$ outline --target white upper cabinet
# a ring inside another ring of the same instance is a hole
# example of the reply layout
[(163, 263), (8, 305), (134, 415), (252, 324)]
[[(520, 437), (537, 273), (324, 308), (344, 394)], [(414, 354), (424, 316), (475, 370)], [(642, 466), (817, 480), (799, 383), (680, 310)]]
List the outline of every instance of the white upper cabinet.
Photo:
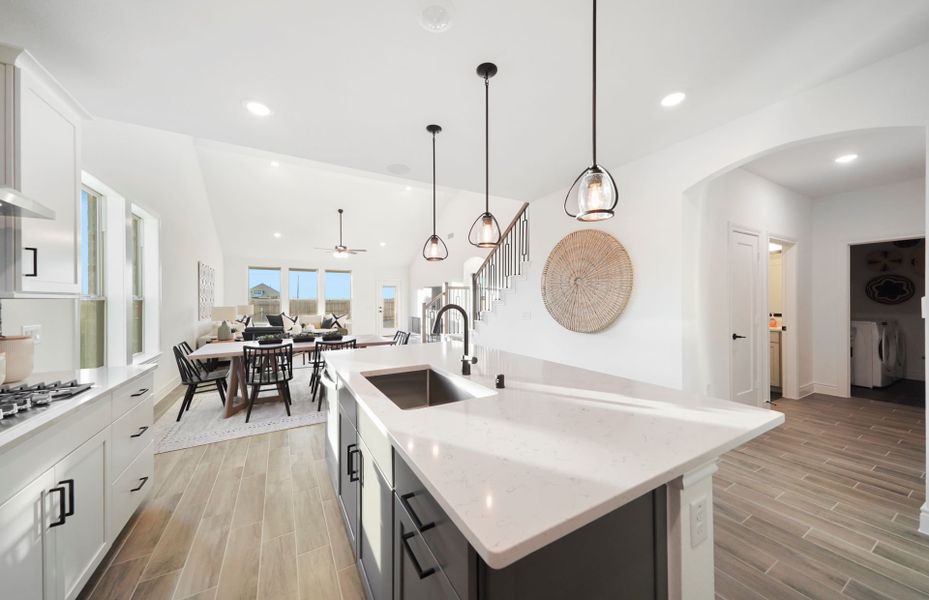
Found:
[(81, 289), (79, 262), (80, 232), (81, 124), (87, 114), (44, 68), (25, 51), (0, 45), (0, 66), (3, 70), (3, 124), (0, 128), (4, 150), (0, 155), (3, 160), (3, 186), (14, 188), (55, 213), (54, 219), (4, 217), (0, 290), (1, 295), (78, 295)]

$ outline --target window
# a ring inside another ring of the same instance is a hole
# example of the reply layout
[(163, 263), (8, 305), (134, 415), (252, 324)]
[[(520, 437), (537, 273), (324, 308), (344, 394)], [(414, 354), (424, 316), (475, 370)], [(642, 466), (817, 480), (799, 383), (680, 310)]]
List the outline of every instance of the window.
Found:
[(281, 272), (279, 268), (249, 267), (248, 281), (249, 291), (249, 304), (255, 308), (253, 318), (256, 322), (265, 321), (268, 314), (275, 315), (281, 313)]
[(80, 368), (95, 368), (105, 366), (106, 317), (106, 301), (104, 296), (103, 277), (104, 270), (103, 259), (104, 254), (103, 249), (104, 239), (102, 227), (103, 215), (102, 199), (99, 194), (88, 188), (83, 188), (81, 194), (81, 214), (80, 219), (81, 233), (80, 263), (82, 287), (79, 304), (80, 336)]
[(144, 281), (144, 249), (143, 220), (140, 215), (133, 213), (131, 217), (131, 222), (129, 232), (129, 248), (131, 269), (132, 273), (131, 310), (129, 329), (129, 349), (131, 355), (141, 354), (145, 347), (144, 332), (145, 328)]
[(348, 315), (349, 320), (351, 317), (351, 303), (352, 291), (351, 272), (345, 271), (326, 271), (324, 283), (325, 297), (325, 311), (328, 313), (333, 313), (337, 316)]
[(289, 312), (292, 316), (297, 315), (313, 315), (318, 314), (318, 274), (316, 270), (296, 269), (290, 269), (288, 282)]

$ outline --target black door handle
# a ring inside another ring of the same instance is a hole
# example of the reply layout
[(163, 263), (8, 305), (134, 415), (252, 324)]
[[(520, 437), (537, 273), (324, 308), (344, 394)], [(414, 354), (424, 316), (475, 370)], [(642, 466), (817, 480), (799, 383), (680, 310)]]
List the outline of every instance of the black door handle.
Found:
[(147, 426), (141, 426), (138, 431), (137, 433), (130, 435), (130, 438), (136, 438), (140, 437), (146, 432), (149, 427)]
[(135, 393), (131, 394), (131, 397), (138, 397), (142, 395), (143, 395), (149, 391), (149, 388), (142, 388)]
[(412, 549), (409, 544), (409, 539), (415, 536), (415, 532), (411, 532), (402, 534), (402, 543), (406, 551), (410, 558), (412, 564), (420, 579), (424, 579), (434, 574), (435, 572), (435, 568), (430, 568), (426, 570), (423, 570)]
[(75, 491), (74, 493), (75, 484), (74, 479), (69, 479), (65, 480), (59, 481), (59, 485), (68, 485), (68, 507), (64, 514), (64, 517), (73, 516), (75, 511), (74, 509)]
[(24, 247), (24, 250), (32, 253), (32, 273), (24, 273), (22, 277), (37, 277), (38, 275), (37, 255), (38, 251), (36, 247)]
[(50, 493), (59, 493), (59, 511), (58, 520), (49, 524), (49, 528), (57, 527), (64, 524), (66, 520), (65, 507), (65, 491), (63, 487), (59, 486), (51, 489)]
[(355, 482), (360, 480), (357, 469), (355, 467), (353, 458), (355, 454), (360, 454), (360, 450), (358, 449), (357, 444), (350, 444), (347, 448), (347, 473), (350, 482)]
[(130, 489), (130, 492), (136, 492), (142, 489), (147, 482), (149, 478), (146, 476), (147, 477), (143, 477), (139, 480), (140, 482), (138, 486)]
[(732, 340), (743, 339), (747, 338), (746, 337), (746, 336), (739, 335), (735, 333), (733, 333), (732, 336)]
[(415, 496), (415, 493), (412, 492), (399, 496), (400, 502), (407, 511), (419, 532), (427, 531), (435, 526), (435, 522), (431, 522), (424, 524), (413, 509), (409, 502), (409, 500)]

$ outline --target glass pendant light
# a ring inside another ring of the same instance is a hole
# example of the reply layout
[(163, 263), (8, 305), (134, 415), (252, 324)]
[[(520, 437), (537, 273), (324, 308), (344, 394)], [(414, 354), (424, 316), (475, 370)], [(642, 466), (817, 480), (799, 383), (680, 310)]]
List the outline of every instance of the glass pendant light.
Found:
[(482, 63), (477, 68), (477, 74), (484, 79), (485, 85), (485, 211), (475, 220), (470, 229), (468, 239), (472, 245), (483, 248), (493, 248), (499, 243), (501, 236), (500, 228), (496, 219), (489, 210), (489, 79), (497, 73), (497, 67), (492, 63)]
[[(597, 0), (593, 0), (593, 30), (592, 39), (593, 43), (592, 78), (592, 165), (585, 169), (576, 179), (566, 195), (564, 206), (565, 213), (579, 221), (595, 221), (608, 219), (614, 216), (614, 212), (618, 202), (618, 193), (614, 179), (608, 171), (597, 163), (596, 150), (596, 97), (597, 65)], [(573, 198), (576, 212), (570, 212), (569, 203)]]
[(442, 239), (436, 234), (436, 167), (435, 140), (436, 134), (443, 130), (439, 125), (432, 124), (427, 126), (427, 131), (432, 134), (432, 148), (433, 202), (433, 233), (427, 240), (423, 248), (423, 257), (428, 261), (440, 261), (446, 259), (448, 255), (448, 250), (446, 245)]

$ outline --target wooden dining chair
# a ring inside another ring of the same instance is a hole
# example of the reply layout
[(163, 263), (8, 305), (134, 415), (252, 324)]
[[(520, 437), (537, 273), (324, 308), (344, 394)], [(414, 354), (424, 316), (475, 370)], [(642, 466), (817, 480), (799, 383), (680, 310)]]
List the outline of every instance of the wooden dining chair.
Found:
[(226, 378), (228, 374), (228, 369), (208, 370), (197, 361), (193, 361), (188, 357), (191, 351), (189, 344), (183, 342), (173, 347), (173, 351), (176, 361), (181, 381), (187, 388), (177, 416), (176, 421), (180, 421), (184, 413), (190, 409), (194, 394), (216, 390), (219, 394), (222, 404), (225, 405), (226, 399)]
[[(357, 346), (357, 340), (353, 339), (349, 341), (326, 341), (318, 340), (313, 350), (313, 371), (310, 384), (311, 390), (311, 402), (315, 399), (319, 391), (320, 383), (320, 378), (325, 362), (323, 352), (350, 349), (355, 349)], [(317, 401), (317, 411), (321, 410), (321, 394)]]
[(289, 385), (293, 377), (293, 347), (291, 343), (264, 347), (246, 345), (243, 349), (246, 385), (250, 387), (249, 404), (246, 416), (246, 423), (249, 422), (252, 409), (260, 391), (264, 387), (274, 386), (284, 403), (287, 415), (290, 416), (291, 395)]

